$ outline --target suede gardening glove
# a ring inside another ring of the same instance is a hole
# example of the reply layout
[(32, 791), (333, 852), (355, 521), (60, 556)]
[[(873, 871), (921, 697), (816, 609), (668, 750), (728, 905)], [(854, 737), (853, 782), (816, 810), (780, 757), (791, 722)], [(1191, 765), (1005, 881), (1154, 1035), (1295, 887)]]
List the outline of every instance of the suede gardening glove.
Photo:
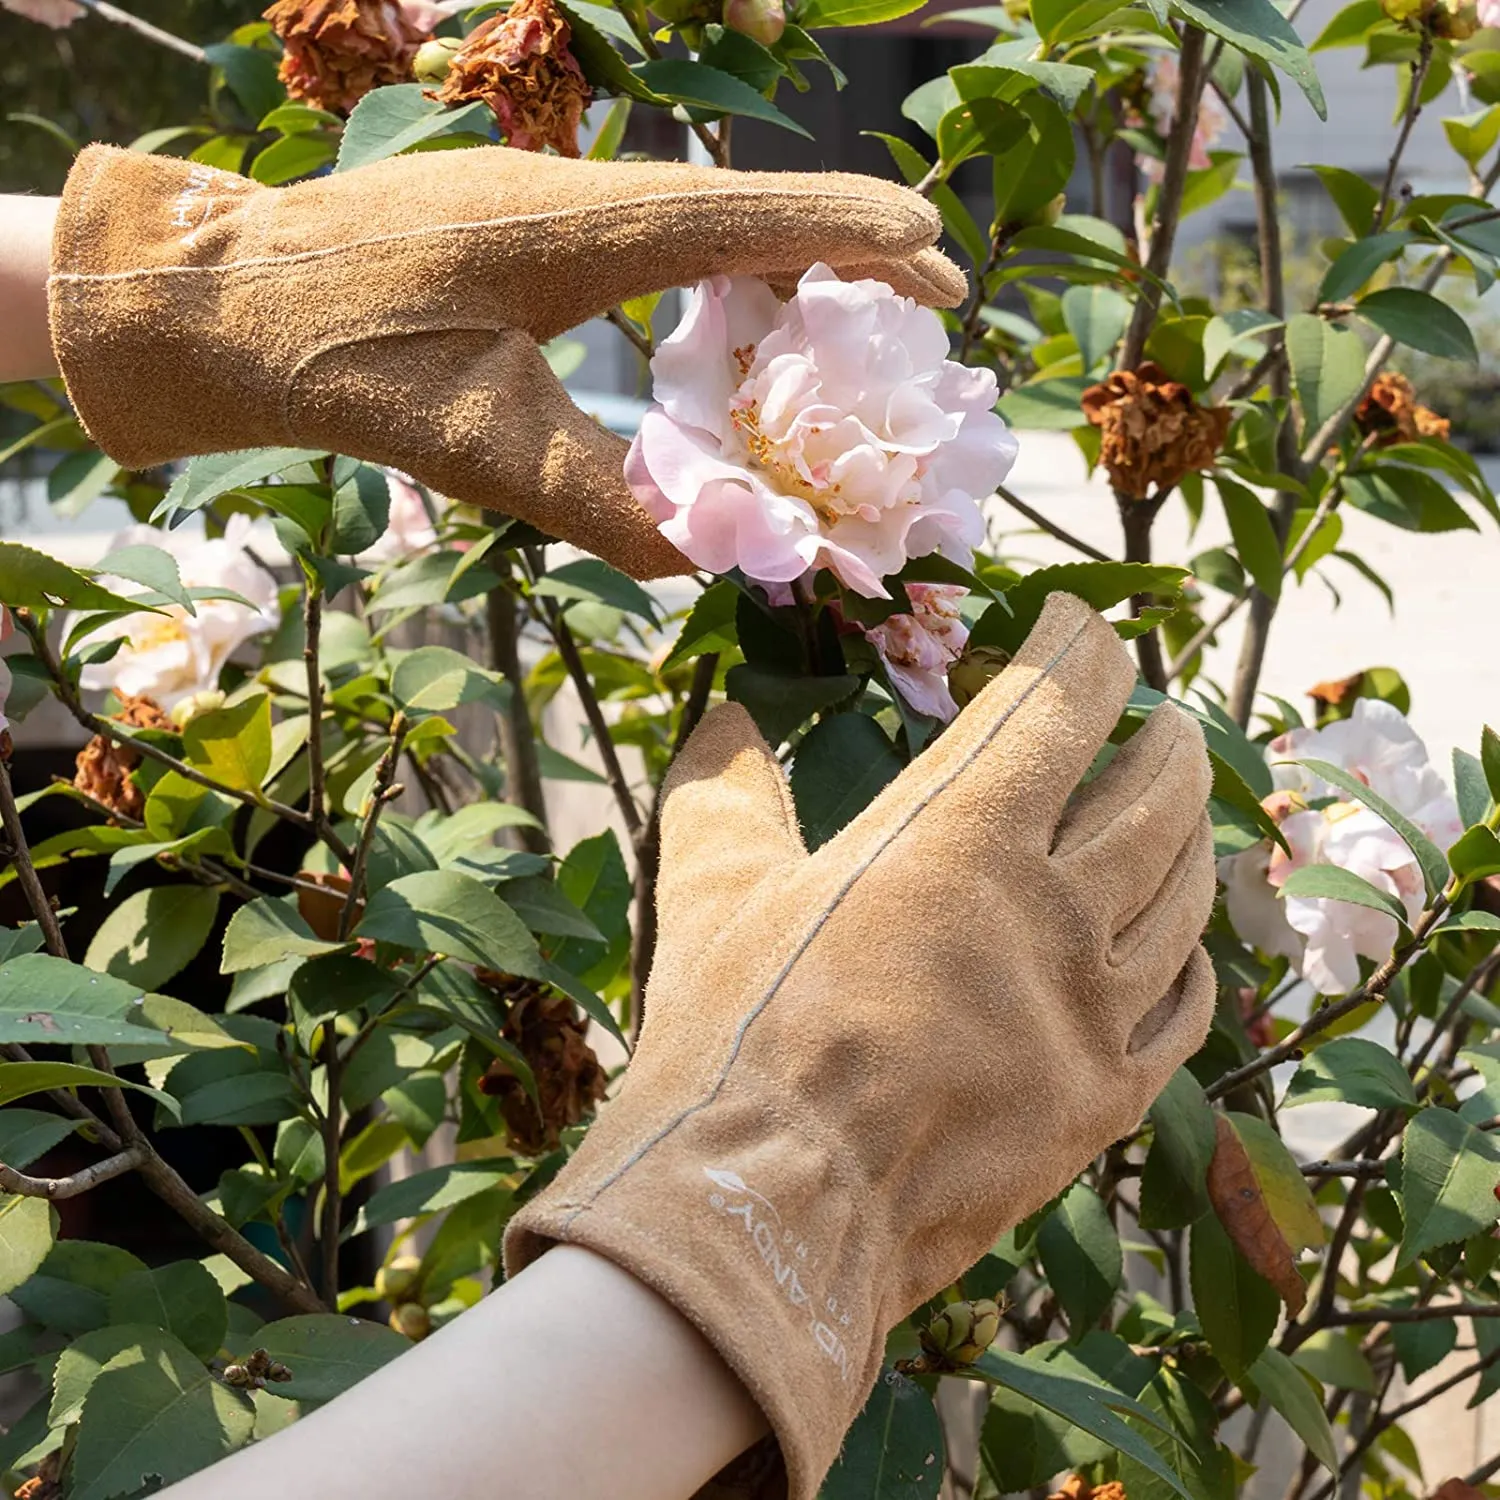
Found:
[(671, 164), (589, 162), (492, 147), (404, 157), (278, 189), (190, 162), (93, 145), (80, 155), (67, 181), (54, 239), (49, 309), (57, 358), (79, 415), (95, 442), (131, 470), (187, 456), (266, 445), (325, 449), (392, 466), (453, 498), (520, 517), (643, 578), (691, 571), (627, 490), (621, 474), (627, 445), (577, 409), (550, 370), (537, 345), (628, 299), (719, 273), (790, 282), (820, 259), (847, 277), (874, 276), (925, 302), (953, 306), (965, 295), (964, 276), (932, 246), (941, 229), (938, 213), (916, 193), (877, 179), (847, 174), (743, 173)]
[(780, 764), (738, 704), (707, 715), (672, 768), (663, 807), (658, 942), (639, 1045), (622, 1086), (555, 1181), (511, 1221), (504, 1251), (512, 1274), (558, 1241), (585, 1245), (633, 1272), (699, 1327), (763, 1408), (785, 1457), (791, 1500), (811, 1500), (878, 1375), (888, 1329), (974, 1264), (1001, 1232), (1045, 1204), (1103, 1149), (1133, 1128), (1175, 1069), (1202, 1043), (1213, 1011), (1214, 974), (1198, 941), (1215, 893), (1207, 759), (1198, 725), (1172, 706), (1160, 707), (1097, 777), (1075, 792), (1123, 711), (1136, 675), (1114, 630), (1075, 597), (1054, 593), (1014, 662), (850, 826), (809, 856)]

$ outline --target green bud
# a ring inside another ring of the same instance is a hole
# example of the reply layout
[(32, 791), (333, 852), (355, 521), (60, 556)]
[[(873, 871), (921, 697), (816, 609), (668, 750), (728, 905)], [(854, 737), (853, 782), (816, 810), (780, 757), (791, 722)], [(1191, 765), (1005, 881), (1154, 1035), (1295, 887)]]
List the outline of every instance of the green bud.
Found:
[(786, 18), (782, 0), (724, 0), (723, 19), (725, 26), (741, 33), (765, 47), (772, 47), (779, 41), (785, 30)]
[(426, 1338), (431, 1331), (431, 1318), (428, 1310), (419, 1303), (405, 1302), (398, 1305), (389, 1317), (389, 1325), (395, 1330), (415, 1342)]
[(998, 1334), (1000, 1323), (1000, 1307), (991, 1299), (953, 1302), (942, 1309), (920, 1334), (921, 1343), (928, 1354), (950, 1364), (959, 1365), (970, 1364), (988, 1348)]
[(182, 729), (193, 719), (204, 713), (211, 712), (223, 706), (227, 696), (223, 691), (210, 689), (197, 692), (181, 700), (172, 708), (170, 716), (177, 728)]
[(375, 1289), (379, 1297), (394, 1304), (415, 1300), (421, 1281), (421, 1259), (411, 1256), (400, 1256), (381, 1268), (376, 1274)]
[(948, 667), (947, 679), (950, 692), (956, 704), (962, 708), (975, 698), (988, 682), (997, 676), (1009, 662), (1010, 654), (1001, 648), (980, 645), (968, 649)]
[(412, 66), (413, 77), (419, 82), (430, 84), (441, 84), (449, 71), (454, 55), (462, 45), (462, 40), (453, 38), (432, 38), (419, 47), (414, 56)]

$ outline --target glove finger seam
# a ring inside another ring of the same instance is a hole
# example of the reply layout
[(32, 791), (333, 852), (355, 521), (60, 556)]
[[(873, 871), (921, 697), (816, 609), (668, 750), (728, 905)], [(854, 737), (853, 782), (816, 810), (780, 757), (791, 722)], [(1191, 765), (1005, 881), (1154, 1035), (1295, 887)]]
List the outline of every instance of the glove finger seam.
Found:
[[(547, 225), (565, 219), (646, 208), (673, 203), (736, 198), (780, 198), (790, 207), (804, 207), (811, 201), (848, 203), (883, 209), (892, 207), (866, 195), (773, 189), (757, 192), (727, 188), (647, 195), (613, 202), (469, 221), (456, 221), (345, 241), (338, 244), (284, 254), (191, 265), (164, 265), (109, 272), (54, 272), (54, 279), (61, 281), (114, 282), (168, 275), (236, 270), (263, 264), (289, 265), (367, 249), (371, 247), (406, 240), (525, 226)], [(927, 226), (916, 221), (913, 215), (911, 254), (932, 242)], [(901, 248), (893, 245), (885, 248), (894, 253)]]
[(706, 1094), (681, 1110), (631, 1152), (625, 1161), (611, 1171), (590, 1194), (586, 1203), (572, 1212), (566, 1224), (597, 1203), (598, 1199), (686, 1121), (714, 1103), (728, 1079), (751, 1027), (778, 995), (795, 968), (851, 892), (875, 863), (940, 795), (964, 776), (1042, 683), (1047, 681), (1090, 628), (1087, 617), (953, 768), (925, 792), (850, 873), (823, 906), (763, 994), (740, 1019), (730, 1043), (728, 1053)]

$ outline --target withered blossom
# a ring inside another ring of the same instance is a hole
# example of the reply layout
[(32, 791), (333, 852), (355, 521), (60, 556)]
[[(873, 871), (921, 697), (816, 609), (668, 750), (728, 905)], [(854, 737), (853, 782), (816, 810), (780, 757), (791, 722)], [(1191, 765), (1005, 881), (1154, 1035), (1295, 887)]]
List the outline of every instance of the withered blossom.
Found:
[(1362, 434), (1373, 440), (1371, 446), (1380, 447), (1427, 438), (1449, 439), (1451, 423), (1447, 419), (1416, 401), (1413, 387), (1406, 377), (1394, 371), (1384, 371), (1378, 377), (1355, 411), (1355, 425)]
[[(77, 789), (112, 811), (128, 819), (139, 820), (144, 812), (144, 796), (130, 777), (142, 759), (140, 752), (124, 742), (100, 734), (94, 736), (77, 755), (74, 784)], [(118, 722), (134, 728), (172, 730), (173, 724), (152, 697), (141, 695), (127, 699), (113, 718)]]
[(1211, 468), (1222, 448), (1232, 416), (1227, 408), (1201, 406), (1186, 385), (1172, 379), (1157, 365), (1148, 361), (1132, 371), (1119, 371), (1083, 392), (1082, 407), (1090, 423), (1101, 430), (1100, 460), (1116, 492), (1127, 499), (1140, 501), (1166, 494), (1187, 473)]
[(284, 47), (279, 76), (293, 100), (345, 115), (373, 88), (409, 80), (415, 51), (430, 36), (435, 15), (428, 6), (389, 0), (278, 0), (262, 14)]
[(493, 112), (510, 147), (535, 151), (549, 145), (566, 158), (579, 156), (578, 132), (592, 92), (570, 48), (572, 28), (551, 0), (516, 0), (509, 10), (478, 25), (455, 54), (441, 87), (427, 95), (448, 106), (482, 100)]

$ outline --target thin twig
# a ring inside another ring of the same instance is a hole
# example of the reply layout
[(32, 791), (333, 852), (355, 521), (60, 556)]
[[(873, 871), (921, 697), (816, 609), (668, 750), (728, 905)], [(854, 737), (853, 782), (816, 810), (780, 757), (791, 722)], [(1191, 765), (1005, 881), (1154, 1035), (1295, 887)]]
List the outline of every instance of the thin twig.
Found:
[(1322, 1178), (1340, 1177), (1361, 1178), (1378, 1178), (1386, 1173), (1389, 1163), (1384, 1159), (1323, 1160), (1302, 1164), (1301, 1171), (1304, 1176)]
[(1444, 1318), (1475, 1317), (1485, 1318), (1500, 1317), (1500, 1303), (1478, 1302), (1459, 1302), (1404, 1308), (1357, 1309), (1330, 1313), (1324, 1321), (1324, 1326), (1363, 1326), (1381, 1324), (1405, 1324), (1432, 1321)]
[(630, 838), (634, 841), (639, 839), (642, 826), (641, 814), (622, 767), (601, 706), (575, 640), (560, 608), (548, 598), (544, 603), (545, 617), (561, 658), (577, 691), (604, 765), (606, 775)]
[(1206, 77), (1205, 32), (1189, 25), (1182, 36), (1178, 61), (1178, 88), (1169, 131), (1156, 219), (1142, 285), (1122, 348), (1119, 367), (1130, 371), (1139, 364), (1160, 303), (1160, 288), (1170, 267), (1194, 136), (1193, 124), (1198, 112)]
[(1043, 515), (1002, 485), (997, 485), (995, 491), (998, 497), (1042, 530), (1074, 550), (1097, 561), (1112, 561), (1108, 554), (1070, 533)]
[(38, 923), (48, 950), (52, 956), (66, 960), (68, 955), (56, 912), (37, 875), (21, 823), (7, 764), (0, 754), (0, 819), (3, 823), (5, 838), (21, 889)]
[(111, 4), (106, 0), (80, 0), (86, 9), (106, 20), (127, 27), (142, 37), (200, 63), (207, 63), (207, 57), (204, 49)]
[(28, 1176), (4, 1164), (0, 1164), (0, 1189), (18, 1195), (55, 1200), (72, 1198), (96, 1186), (137, 1168), (145, 1158), (140, 1147), (131, 1147), (66, 1177), (58, 1178), (43, 1178)]
[(1373, 212), (1370, 233), (1378, 233), (1383, 229), (1385, 216), (1391, 204), (1399, 165), (1417, 119), (1422, 111), (1421, 92), (1433, 57), (1433, 38), (1425, 26), (1421, 32), (1418, 57), (1411, 65), (1408, 97), (1397, 139), (1389, 159), (1376, 206)]
[(634, 347), (644, 360), (649, 362), (654, 354), (654, 343), (650, 337), (642, 333), (629, 319), (619, 307), (608, 309), (605, 315), (607, 321), (619, 330)]
[(386, 803), (398, 794), (400, 790), (393, 782), (409, 724), (404, 714), (398, 710), (392, 721), (390, 739), (378, 765), (370, 797), (370, 809), (365, 818), (349, 869), (349, 887), (340, 914), (338, 926), (338, 942), (348, 941), (359, 913), (367, 866), (382, 810)]
[(340, 1059), (335, 1028), (330, 1022), (325, 1028), (324, 1050), (327, 1105), (321, 1122), (324, 1151), (323, 1209), (319, 1235), (321, 1256), (321, 1289), (326, 1306), (331, 1311), (337, 1311), (339, 1284), (339, 1259), (342, 1211), (342, 1190), (340, 1170), (341, 1114), (341, 1089), (345, 1059)]
[(550, 847), (546, 830), (547, 809), (538, 756), (536, 738), (525, 693), (525, 676), (520, 659), (520, 635), (518, 601), (507, 582), (490, 590), (485, 604), (490, 669), (500, 674), (510, 687), (509, 700), (497, 714), (500, 755), (504, 765), (506, 797), (536, 819), (536, 825), (518, 827), (514, 834), (521, 847), (544, 855)]

